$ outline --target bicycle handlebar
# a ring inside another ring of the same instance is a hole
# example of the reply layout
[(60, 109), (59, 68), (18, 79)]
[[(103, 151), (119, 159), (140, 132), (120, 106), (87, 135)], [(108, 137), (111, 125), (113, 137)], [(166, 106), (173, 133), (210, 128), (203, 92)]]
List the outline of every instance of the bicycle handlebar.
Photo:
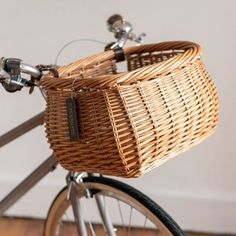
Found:
[(24, 73), (28, 74), (34, 77), (35, 78), (40, 79), (42, 75), (42, 73), (38, 68), (25, 63), (21, 63), (20, 66), (20, 70), (23, 74)]
[[(23, 63), (21, 59), (13, 58), (0, 58), (0, 81), (5, 89), (9, 92), (15, 92), (20, 90), (24, 87), (29, 87), (36, 86), (32, 80), (28, 80), (21, 77), (21, 73), (25, 73), (38, 80), (42, 77), (43, 73), (42, 74), (43, 69)], [(137, 35), (133, 33), (133, 26), (120, 15), (117, 14), (113, 15), (107, 20), (108, 30), (114, 34), (114, 36), (117, 40), (116, 42), (108, 44), (108, 47), (106, 47), (106, 51), (108, 49), (123, 48), (128, 39), (137, 43), (142, 43), (142, 38), (146, 35), (143, 33), (137, 36)], [(46, 66), (46, 68), (54, 68), (51, 66)]]
[(30, 87), (36, 85), (30, 80), (28, 80), (22, 77), (21, 78), (21, 73), (24, 73), (29, 75), (37, 79), (40, 79), (42, 75), (42, 72), (36, 67), (23, 63), (21, 59), (15, 58), (1, 58), (0, 63), (0, 81), (5, 89), (9, 92), (15, 92), (20, 90), (24, 87)]

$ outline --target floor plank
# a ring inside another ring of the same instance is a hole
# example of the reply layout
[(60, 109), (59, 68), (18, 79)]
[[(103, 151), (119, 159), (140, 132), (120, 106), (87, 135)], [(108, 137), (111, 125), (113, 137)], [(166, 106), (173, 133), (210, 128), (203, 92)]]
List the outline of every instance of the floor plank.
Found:
[(43, 221), (41, 220), (24, 219), (12, 218), (7, 218), (3, 217), (5, 218), (0, 218), (0, 236), (37, 236), (42, 235), (43, 229)]
[[(2, 217), (4, 218), (0, 218), (0, 236), (42, 236), (43, 231), (43, 227), (44, 221), (39, 219), (32, 219), (18, 218), (14, 218)], [(189, 233), (191, 232), (187, 233), (187, 236), (228, 236), (226, 235), (209, 234), (199, 233)], [(65, 230), (65, 235), (68, 235), (68, 231), (70, 232), (70, 236), (74, 234), (71, 232), (74, 230), (70, 228), (69, 227)], [(151, 231), (150, 231), (145, 232), (145, 236), (151, 236), (156, 235)], [(143, 233), (137, 231), (135, 235), (143, 235)], [(101, 226), (97, 226), (98, 228), (100, 227), (101, 229)]]

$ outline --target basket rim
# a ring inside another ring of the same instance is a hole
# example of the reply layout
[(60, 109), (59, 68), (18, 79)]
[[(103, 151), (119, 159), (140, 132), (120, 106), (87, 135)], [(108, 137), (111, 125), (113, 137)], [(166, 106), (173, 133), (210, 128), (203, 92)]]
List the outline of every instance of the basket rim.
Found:
[[(199, 44), (187, 41), (169, 41), (155, 44), (149, 44), (124, 48), (125, 58), (137, 53), (145, 53), (169, 51), (180, 51), (180, 53), (164, 61), (141, 67), (131, 71), (118, 73), (118, 74), (101, 75), (83, 78), (83, 72), (87, 68), (91, 68), (97, 66), (101, 63), (108, 61), (115, 61), (115, 54), (113, 50), (102, 52), (76, 61), (76, 62), (58, 68), (59, 78), (55, 78), (52, 74), (48, 74), (44, 75), (40, 84), (47, 89), (54, 89), (61, 88), (59, 89), (74, 87), (93, 88), (102, 89), (114, 87), (121, 85), (128, 85), (137, 82), (152, 80), (157, 77), (166, 75), (181, 68), (185, 67), (195, 62), (201, 58), (201, 48)], [(79, 74), (71, 75), (76, 70), (80, 70)]]

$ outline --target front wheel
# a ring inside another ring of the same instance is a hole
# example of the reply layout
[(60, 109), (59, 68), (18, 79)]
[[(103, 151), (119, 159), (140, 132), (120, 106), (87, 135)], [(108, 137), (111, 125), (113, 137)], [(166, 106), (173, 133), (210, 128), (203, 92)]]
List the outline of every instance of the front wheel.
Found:
[[(119, 236), (124, 235), (131, 236), (146, 235), (144, 236), (161, 235), (170, 235), (183, 236), (184, 234), (180, 228), (168, 214), (159, 206), (153, 201), (142, 193), (130, 186), (119, 181), (107, 178), (90, 176), (83, 178), (83, 183), (77, 185), (77, 196), (81, 204), (81, 210), (80, 215), (82, 215), (86, 225), (87, 236), (114, 235)], [(49, 211), (47, 219), (45, 223), (44, 236), (63, 236), (68, 235), (73, 236), (78, 235), (73, 218), (73, 213), (71, 203), (67, 198), (68, 193), (68, 189), (64, 188), (56, 197)], [(112, 232), (107, 229), (101, 216), (101, 209), (98, 207), (96, 199), (102, 200), (104, 210), (109, 214), (109, 225), (112, 225)], [(90, 192), (90, 197), (87, 196), (86, 192)]]

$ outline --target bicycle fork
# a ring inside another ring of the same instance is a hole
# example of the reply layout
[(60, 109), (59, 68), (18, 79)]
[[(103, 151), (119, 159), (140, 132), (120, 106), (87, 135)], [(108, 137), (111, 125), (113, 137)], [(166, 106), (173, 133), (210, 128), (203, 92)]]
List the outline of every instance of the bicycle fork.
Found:
[[(76, 228), (79, 236), (88, 236), (87, 232), (86, 223), (83, 216), (82, 204), (81, 200), (78, 196), (78, 186), (81, 186), (81, 190), (85, 193), (86, 198), (95, 198), (95, 201), (99, 212), (106, 235), (111, 236), (116, 236), (115, 229), (110, 218), (109, 213), (106, 207), (103, 197), (96, 193), (94, 197), (83, 183), (83, 179), (84, 173), (79, 173), (69, 172), (67, 176), (68, 195), (67, 197), (71, 202), (74, 218), (76, 224)], [(91, 224), (91, 222), (89, 222), (89, 228), (92, 236), (96, 236), (96, 235), (93, 228)]]

